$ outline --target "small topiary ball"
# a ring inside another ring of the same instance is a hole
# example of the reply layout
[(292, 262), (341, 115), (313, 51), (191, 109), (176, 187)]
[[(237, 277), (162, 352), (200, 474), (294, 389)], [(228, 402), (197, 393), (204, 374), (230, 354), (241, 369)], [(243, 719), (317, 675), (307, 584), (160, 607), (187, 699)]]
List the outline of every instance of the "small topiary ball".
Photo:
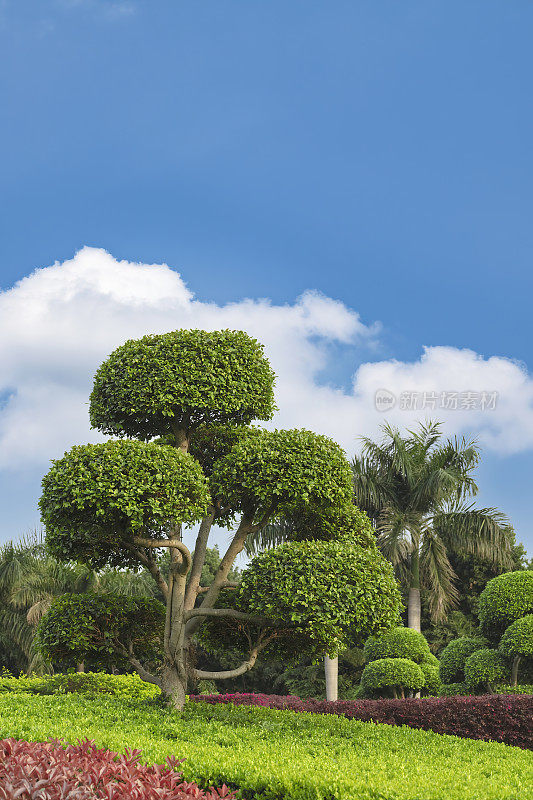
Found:
[(439, 659), (430, 651), (429, 653), (425, 655), (423, 659), (420, 663), (430, 665), (438, 669), (440, 665)]
[(502, 637), (499, 647), (499, 651), (504, 657), (511, 658), (518, 656), (529, 658), (533, 658), (533, 614), (530, 614), (517, 620), (507, 628)]
[(488, 648), (484, 648), (476, 651), (466, 659), (464, 670), (465, 674), (465, 682), (470, 688), (474, 689), (483, 685), (491, 691), (493, 684), (506, 681), (509, 676), (509, 668), (507, 662), (497, 650)]
[(381, 689), (397, 688), (402, 690), (415, 691), (421, 690), (425, 683), (424, 675), (420, 666), (409, 659), (403, 658), (381, 658), (366, 665), (361, 677), (361, 683), (366, 691), (375, 691)]
[(488, 644), (487, 640), (480, 637), (468, 637), (464, 636), (452, 641), (444, 649), (440, 655), (440, 664), (439, 668), (441, 681), (445, 684), (459, 683), (464, 681), (464, 668), (466, 660), (473, 653), (481, 649), (486, 648)]
[(428, 644), (424, 636), (419, 632), (409, 628), (399, 626), (382, 634), (378, 637), (368, 639), (364, 646), (365, 660), (370, 662), (386, 658), (406, 658), (420, 664), (426, 659), (430, 658), (431, 654)]
[(479, 598), (479, 611), (480, 627), (483, 634), (492, 641), (497, 642), (509, 626), (519, 618), (533, 613), (533, 570), (525, 570), (501, 574), (489, 581)]

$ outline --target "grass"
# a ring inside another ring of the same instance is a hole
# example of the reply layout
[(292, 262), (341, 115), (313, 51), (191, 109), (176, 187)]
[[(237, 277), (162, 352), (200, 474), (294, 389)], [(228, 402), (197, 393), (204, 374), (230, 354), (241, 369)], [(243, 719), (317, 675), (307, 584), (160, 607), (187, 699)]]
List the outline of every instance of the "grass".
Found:
[(203, 786), (227, 784), (240, 788), (244, 797), (261, 800), (532, 800), (533, 796), (533, 760), (530, 753), (502, 744), (462, 739), (426, 731), (348, 720), (344, 718), (252, 707), (216, 706), (191, 702), (181, 715), (135, 701), (109, 696), (93, 698), (73, 694), (50, 696), (6, 693), (0, 695), (0, 738), (11, 737), (39, 742), (55, 736), (71, 742), (87, 737), (102, 746), (119, 751), (139, 747), (148, 763), (162, 762), (168, 754), (187, 759), (182, 769), (186, 778)]

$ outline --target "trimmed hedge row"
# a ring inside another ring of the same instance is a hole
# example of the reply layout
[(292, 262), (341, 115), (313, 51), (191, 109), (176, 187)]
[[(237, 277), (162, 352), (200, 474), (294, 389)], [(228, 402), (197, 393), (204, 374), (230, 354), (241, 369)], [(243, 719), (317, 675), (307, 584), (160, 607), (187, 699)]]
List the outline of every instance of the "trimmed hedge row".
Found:
[(302, 701), (299, 697), (256, 694), (227, 694), (190, 697), (192, 701), (214, 704), (229, 703), (236, 705), (252, 705), (303, 712), (340, 715), (350, 719), (405, 726), (468, 738), (500, 742), (527, 749), (533, 749), (533, 732), (531, 722), (533, 715), (533, 697), (528, 695), (495, 695), (392, 700), (363, 700), (330, 702), (310, 699)]

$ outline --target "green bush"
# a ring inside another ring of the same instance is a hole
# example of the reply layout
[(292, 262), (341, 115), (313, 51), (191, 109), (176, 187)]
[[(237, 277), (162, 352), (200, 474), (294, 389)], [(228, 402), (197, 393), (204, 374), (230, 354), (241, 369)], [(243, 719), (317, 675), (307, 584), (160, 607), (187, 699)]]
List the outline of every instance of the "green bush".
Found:
[(426, 682), (421, 667), (409, 659), (403, 658), (382, 658), (367, 664), (362, 674), (361, 683), (366, 691), (375, 692), (381, 690), (392, 690), (394, 696), (400, 695), (404, 696), (405, 691), (420, 691)]
[(409, 659), (419, 664), (426, 660), (431, 661), (431, 653), (425, 637), (415, 630), (400, 626), (385, 632), (377, 637), (372, 637), (367, 640), (364, 647), (365, 661), (370, 662), (380, 659), (395, 658)]
[(455, 682), (447, 684), (441, 684), (439, 692), (439, 696), (450, 697), (460, 695), (467, 695), (472, 693), (466, 683), (462, 682)]
[(38, 677), (0, 678), (0, 692), (26, 693), (48, 695), (57, 695), (73, 693), (94, 697), (102, 694), (116, 696), (126, 700), (141, 701), (153, 699), (161, 693), (159, 688), (142, 680), (137, 674), (126, 674), (114, 675), (103, 672), (84, 672), (49, 675)]
[(497, 643), (509, 625), (522, 617), (533, 613), (533, 569), (501, 574), (489, 581), (479, 598), (479, 613), (480, 627), (483, 634), (490, 640)]
[(466, 660), (470, 655), (478, 650), (487, 647), (488, 643), (485, 639), (473, 637), (461, 637), (448, 644), (440, 654), (440, 675), (441, 681), (445, 684), (450, 684), (464, 681), (464, 668)]
[(438, 658), (431, 651), (425, 655), (420, 663), (423, 664), (427, 664), (439, 668), (440, 662)]
[(50, 736), (72, 742), (86, 737), (119, 752), (135, 746), (149, 763), (162, 763), (169, 754), (186, 759), (181, 766), (187, 780), (196, 780), (204, 787), (226, 784), (240, 789), (244, 797), (265, 800), (456, 800), (523, 800), (531, 796), (531, 754), (502, 744), (464, 739), (421, 730), (360, 722), (336, 716), (227, 705), (215, 707), (202, 703), (189, 703), (181, 714), (108, 696), (94, 699), (72, 694), (52, 697), (25, 696), (24, 700), (4, 694), (0, 696), (0, 736), (45, 742)]
[(434, 696), (439, 694), (442, 684), (439, 673), (439, 666), (429, 663), (423, 662), (419, 665), (423, 674), (425, 683), (424, 682), (423, 693), (426, 696)]
[(506, 684), (498, 684), (494, 687), (496, 693), (501, 694), (518, 694), (529, 695), (533, 694), (533, 684), (519, 684), (515, 686)]
[(485, 648), (478, 650), (468, 657), (465, 663), (465, 682), (472, 689), (484, 686), (492, 693), (495, 684), (504, 682), (509, 676), (509, 667), (506, 661), (496, 649)]
[(530, 614), (517, 620), (507, 628), (502, 637), (499, 647), (499, 651), (504, 657), (511, 658), (518, 656), (529, 658), (533, 658), (533, 614)]

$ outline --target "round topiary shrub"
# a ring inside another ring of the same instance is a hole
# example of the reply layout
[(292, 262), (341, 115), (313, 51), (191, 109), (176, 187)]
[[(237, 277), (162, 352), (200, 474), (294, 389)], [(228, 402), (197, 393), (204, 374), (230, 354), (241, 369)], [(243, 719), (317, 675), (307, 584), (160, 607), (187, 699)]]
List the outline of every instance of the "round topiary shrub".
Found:
[(426, 664), (431, 665), (437, 668), (438, 670), (440, 663), (440, 662), (438, 658), (431, 652), (429, 652), (429, 653), (425, 655), (423, 659), (420, 663), (422, 664)]
[(476, 651), (487, 647), (488, 643), (485, 639), (473, 637), (461, 637), (448, 644), (440, 654), (440, 663), (439, 668), (441, 681), (445, 684), (450, 684), (464, 681), (464, 668), (466, 659)]
[(123, 545), (132, 545), (135, 534), (151, 538), (161, 538), (161, 531), (171, 530), (179, 523), (194, 523), (206, 513), (210, 500), (207, 482), (199, 464), (194, 458), (174, 448), (130, 440), (111, 440), (104, 443), (74, 446), (61, 459), (55, 460), (42, 482), (43, 491), (39, 504), (47, 535), (47, 545), (54, 556), (61, 560), (84, 560), (97, 570), (107, 564), (114, 566), (125, 566), (138, 563)]
[(511, 624), (522, 617), (533, 613), (533, 570), (525, 570), (501, 574), (489, 581), (479, 598), (479, 611), (480, 627), (483, 634), (492, 641), (497, 642)]
[(509, 668), (507, 662), (497, 650), (488, 648), (484, 648), (476, 651), (466, 659), (464, 670), (465, 672), (465, 682), (471, 689), (475, 689), (484, 686), (492, 693), (494, 692), (494, 684), (503, 682), (507, 680), (509, 676)]
[(366, 661), (371, 662), (379, 659), (396, 658), (409, 659), (417, 663), (421, 663), (426, 659), (430, 658), (431, 654), (427, 641), (422, 634), (412, 629), (404, 627), (396, 627), (376, 637), (369, 638), (365, 644), (364, 651)]
[(499, 647), (499, 651), (505, 658), (512, 659), (513, 663), (512, 669), (511, 680), (512, 684), (516, 685), (518, 677), (518, 667), (522, 658), (533, 659), (533, 614), (530, 614), (517, 620), (507, 628), (502, 637)]
[(90, 419), (93, 427), (112, 435), (125, 435), (145, 440), (171, 432), (173, 424), (188, 431), (206, 424), (231, 422), (249, 424), (253, 419), (270, 420), (275, 408), (273, 394), (274, 375), (260, 343), (242, 331), (225, 330), (210, 332), (199, 330), (179, 330), (169, 333), (145, 336), (140, 339), (127, 341), (113, 352), (97, 371), (90, 400)]
[(392, 691), (394, 697), (405, 697), (405, 691), (417, 692), (422, 689), (425, 683), (424, 675), (421, 668), (411, 660), (406, 658), (381, 658), (366, 665), (361, 677), (361, 683), (366, 692), (387, 691)]
[(419, 665), (424, 677), (425, 682), (423, 692), (424, 696), (434, 696), (439, 694), (442, 684), (439, 673), (439, 665), (429, 664), (431, 663), (423, 662)]

